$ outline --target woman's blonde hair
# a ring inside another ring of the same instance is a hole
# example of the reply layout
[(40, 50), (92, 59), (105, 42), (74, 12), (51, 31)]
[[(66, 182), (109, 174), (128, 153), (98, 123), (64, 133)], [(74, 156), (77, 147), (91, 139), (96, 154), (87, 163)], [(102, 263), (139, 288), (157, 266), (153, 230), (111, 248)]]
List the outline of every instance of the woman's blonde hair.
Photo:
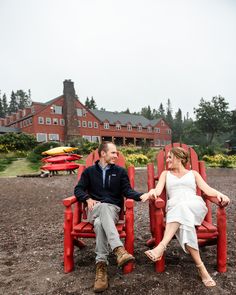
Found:
[(189, 155), (188, 151), (187, 151), (181, 147), (175, 147), (171, 149), (170, 152), (172, 154), (177, 158), (180, 159), (183, 166), (186, 166), (187, 162), (188, 164), (189, 159)]

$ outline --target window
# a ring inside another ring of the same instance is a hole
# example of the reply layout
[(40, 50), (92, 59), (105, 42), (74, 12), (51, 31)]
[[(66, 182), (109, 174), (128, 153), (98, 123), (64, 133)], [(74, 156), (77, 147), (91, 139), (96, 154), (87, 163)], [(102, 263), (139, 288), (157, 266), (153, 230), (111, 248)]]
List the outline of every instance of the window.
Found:
[(155, 140), (155, 145), (158, 146), (160, 146), (160, 140), (158, 139)]
[(76, 126), (81, 127), (81, 122), (82, 121), (78, 120), (78, 125)]
[(121, 124), (117, 123), (116, 126), (116, 130), (121, 130)]
[(127, 125), (127, 129), (128, 131), (132, 131), (132, 125), (128, 124), (130, 125)]
[(16, 115), (16, 116), (17, 121), (20, 117), (20, 114), (18, 112)]
[(29, 122), (31, 126), (32, 124), (32, 118), (33, 117), (29, 118)]
[(37, 133), (36, 136), (37, 141), (40, 142), (46, 142), (47, 140), (47, 134), (45, 133)]
[(44, 124), (44, 117), (38, 117), (38, 124)]
[(94, 122), (94, 128), (98, 128), (98, 123), (96, 122)]
[(77, 115), (78, 117), (82, 117), (82, 109), (81, 108), (77, 108), (76, 111), (77, 111)]
[(160, 133), (160, 128), (155, 127), (157, 128), (154, 129), (156, 133)]
[(83, 138), (88, 141), (91, 142), (91, 136), (89, 136), (83, 135)]
[(84, 109), (82, 110), (83, 116), (84, 117), (86, 117), (87, 112), (86, 109)]
[(55, 104), (54, 109), (54, 113), (57, 114), (62, 114), (62, 106), (56, 106)]
[(51, 125), (51, 118), (50, 117), (46, 117), (46, 125)]
[(92, 122), (90, 121), (88, 121), (88, 128), (92, 128), (93, 126)]
[(82, 121), (82, 127), (87, 127), (87, 121)]
[(25, 108), (22, 112), (22, 113), (23, 118), (26, 114), (26, 112)]
[(171, 134), (171, 129), (167, 129), (167, 133), (170, 134)]
[(109, 123), (104, 123), (104, 129), (109, 129)]
[(65, 125), (65, 120), (64, 119), (60, 119), (60, 125), (63, 126)]
[(58, 118), (53, 118), (53, 125), (58, 125)]
[(35, 107), (33, 105), (31, 108), (31, 113), (34, 113), (35, 111)]
[(140, 125), (139, 124), (138, 129), (139, 132), (142, 131), (142, 126)]
[(100, 141), (100, 137), (98, 136), (92, 136), (92, 142), (94, 142), (99, 143)]
[(152, 131), (152, 127), (148, 126), (147, 128), (147, 132), (151, 133)]
[(163, 120), (162, 122), (161, 120), (161, 126), (164, 126), (165, 125)]
[(59, 141), (59, 134), (49, 134), (49, 140), (52, 141)]

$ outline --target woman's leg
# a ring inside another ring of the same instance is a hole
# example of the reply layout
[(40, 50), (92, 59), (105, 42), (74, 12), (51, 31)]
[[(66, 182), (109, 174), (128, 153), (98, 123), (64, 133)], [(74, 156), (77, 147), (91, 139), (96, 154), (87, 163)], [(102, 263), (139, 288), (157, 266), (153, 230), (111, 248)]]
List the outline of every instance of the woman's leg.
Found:
[(202, 280), (206, 287), (212, 287), (216, 285), (215, 281), (212, 279), (204, 265), (200, 256), (200, 252), (197, 250), (187, 245), (186, 244), (186, 248), (187, 248), (195, 263), (197, 267)]
[(159, 260), (161, 259), (164, 252), (168, 244), (171, 240), (180, 226), (180, 223), (176, 222), (171, 222), (166, 224), (166, 227), (164, 232), (164, 236), (162, 240), (154, 249), (146, 251), (145, 254), (154, 261)]

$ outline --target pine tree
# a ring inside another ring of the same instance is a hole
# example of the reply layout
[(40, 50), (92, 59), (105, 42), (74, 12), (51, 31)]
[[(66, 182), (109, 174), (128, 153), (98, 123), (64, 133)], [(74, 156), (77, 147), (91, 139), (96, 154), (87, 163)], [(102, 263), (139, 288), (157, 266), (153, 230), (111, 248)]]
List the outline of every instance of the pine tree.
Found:
[(163, 118), (165, 118), (165, 110), (162, 103), (161, 103), (158, 110), (158, 115)]
[(8, 106), (6, 94), (4, 92), (2, 99), (3, 113), (3, 117), (7, 117), (6, 116), (8, 113)]
[(183, 131), (183, 127), (182, 112), (180, 108), (179, 108), (175, 115), (173, 127), (173, 136), (172, 138), (174, 142), (181, 142), (182, 140)]
[(90, 100), (90, 109), (96, 109), (97, 108), (96, 103), (93, 97), (93, 95)]
[(88, 97), (87, 97), (85, 102), (85, 106), (89, 109), (90, 109), (90, 101)]
[(3, 108), (2, 99), (0, 95), (0, 118), (3, 118), (4, 116)]
[(15, 93), (12, 91), (9, 105), (8, 110), (8, 112), (9, 114), (13, 112), (16, 112), (18, 108), (18, 106)]
[(165, 118), (171, 129), (173, 129), (173, 120), (172, 111), (170, 99), (168, 99), (167, 105), (167, 109), (166, 118)]

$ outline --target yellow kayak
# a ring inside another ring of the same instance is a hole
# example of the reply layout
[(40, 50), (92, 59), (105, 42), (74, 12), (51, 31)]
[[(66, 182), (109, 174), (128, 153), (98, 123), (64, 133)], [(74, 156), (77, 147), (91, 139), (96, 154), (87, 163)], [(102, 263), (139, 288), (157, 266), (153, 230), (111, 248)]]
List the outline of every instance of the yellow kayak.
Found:
[(71, 147), (55, 147), (57, 148), (53, 148), (49, 150), (42, 152), (43, 155), (58, 155), (66, 153), (69, 153), (73, 151), (78, 149), (79, 148)]

